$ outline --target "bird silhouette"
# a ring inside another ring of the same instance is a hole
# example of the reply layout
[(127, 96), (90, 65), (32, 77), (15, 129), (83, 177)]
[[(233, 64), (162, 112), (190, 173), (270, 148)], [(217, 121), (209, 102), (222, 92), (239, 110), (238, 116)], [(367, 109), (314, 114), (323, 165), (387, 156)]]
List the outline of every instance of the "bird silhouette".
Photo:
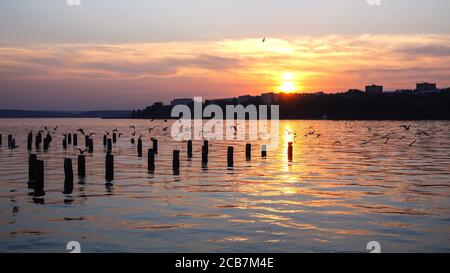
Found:
[(134, 127), (133, 125), (129, 127), (134, 130), (136, 129), (135, 126)]
[(265, 36), (262, 40), (262, 42), (263, 44), (266, 40)]
[(335, 145), (341, 145), (343, 144), (339, 141), (336, 141), (332, 144)]
[(406, 131), (410, 130), (411, 126), (412, 125), (401, 125), (400, 127), (404, 128)]
[(86, 135), (83, 129), (81, 128), (76, 130), (82, 134), (82, 135)]
[(415, 140), (411, 142), (408, 146), (411, 147), (416, 143), (416, 140)]
[(83, 150), (79, 148), (74, 148), (80, 152), (80, 155), (82, 155), (87, 151), (89, 151), (87, 149)]

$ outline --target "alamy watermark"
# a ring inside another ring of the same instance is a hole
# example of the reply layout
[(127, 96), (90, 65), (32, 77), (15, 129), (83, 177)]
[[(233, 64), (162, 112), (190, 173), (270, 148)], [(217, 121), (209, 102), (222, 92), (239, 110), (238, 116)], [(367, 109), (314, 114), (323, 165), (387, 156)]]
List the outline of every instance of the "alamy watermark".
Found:
[[(203, 101), (201, 97), (196, 97), (193, 101), (193, 109), (186, 105), (177, 105), (172, 108), (171, 117), (181, 117), (178, 121), (173, 123), (171, 130), (171, 135), (173, 139), (177, 141), (194, 140), (225, 140), (232, 141), (234, 140), (263, 141), (268, 151), (277, 149), (279, 142), (279, 105), (249, 105), (245, 106), (241, 105), (225, 105), (225, 114), (222, 106), (211, 104), (203, 108)], [(270, 106), (270, 118), (268, 111)]]

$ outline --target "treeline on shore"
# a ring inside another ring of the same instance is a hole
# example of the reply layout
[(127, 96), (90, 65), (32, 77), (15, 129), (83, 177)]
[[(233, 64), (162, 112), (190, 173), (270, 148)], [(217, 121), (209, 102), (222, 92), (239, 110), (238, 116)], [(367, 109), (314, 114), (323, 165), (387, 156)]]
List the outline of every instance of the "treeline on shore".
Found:
[[(280, 94), (278, 103), (280, 112), (280, 119), (321, 119), (346, 120), (450, 120), (450, 88), (432, 93), (404, 92), (394, 92), (379, 94), (368, 94), (356, 91), (349, 91), (345, 93), (329, 94), (320, 93), (310, 94)], [(132, 118), (143, 119), (167, 119), (171, 118), (171, 106), (159, 102), (145, 108), (146, 109), (132, 110)], [(244, 106), (251, 104), (257, 105), (262, 105), (261, 101), (256, 100), (245, 103)], [(238, 98), (227, 102), (228, 105), (232, 104), (238, 105)], [(225, 105), (220, 105), (225, 112)], [(203, 104), (204, 108), (208, 103)]]

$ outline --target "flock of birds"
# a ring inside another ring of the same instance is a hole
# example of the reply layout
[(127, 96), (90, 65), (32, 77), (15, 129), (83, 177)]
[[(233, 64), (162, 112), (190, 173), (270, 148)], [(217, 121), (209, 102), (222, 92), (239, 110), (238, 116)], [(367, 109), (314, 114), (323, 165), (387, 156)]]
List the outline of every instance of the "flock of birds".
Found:
[[(431, 132), (421, 129), (417, 129), (412, 136), (408, 138), (405, 134), (405, 132), (411, 132), (412, 125), (405, 125), (405, 124), (398, 127), (402, 128), (401, 132), (397, 131), (392, 131), (386, 134), (385, 133), (381, 134), (374, 131), (372, 127), (367, 127), (368, 132), (371, 133), (371, 137), (368, 139), (361, 142), (360, 146), (368, 145), (377, 141), (382, 141), (383, 144), (388, 144), (391, 140), (395, 139), (407, 141), (407, 146), (411, 147), (415, 145), (419, 137), (427, 137), (431, 135)], [(307, 131), (304, 135), (305, 138), (311, 137), (320, 138), (322, 135), (314, 130), (312, 126), (310, 126)], [(285, 129), (286, 133), (295, 141), (298, 136), (297, 132)], [(333, 146), (338, 145), (344, 145), (340, 140), (337, 140), (332, 143)], [(346, 131), (346, 135), (354, 134), (355, 132), (351, 130)]]

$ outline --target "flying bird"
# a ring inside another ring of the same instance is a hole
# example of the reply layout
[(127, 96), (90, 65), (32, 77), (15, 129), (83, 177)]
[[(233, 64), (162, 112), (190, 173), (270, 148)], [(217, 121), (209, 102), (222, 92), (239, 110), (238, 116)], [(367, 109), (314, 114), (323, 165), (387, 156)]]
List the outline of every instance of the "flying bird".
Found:
[(81, 133), (82, 135), (86, 135), (85, 134), (84, 130), (80, 128), (81, 129), (77, 129), (77, 131)]
[(415, 140), (409, 144), (409, 147), (412, 147), (416, 142), (416, 140)]
[(402, 125), (399, 127), (403, 127), (406, 131), (410, 130), (411, 126), (412, 125)]
[(80, 152), (80, 155), (82, 155), (87, 151), (89, 151), (87, 149), (83, 150), (79, 148), (74, 148)]

